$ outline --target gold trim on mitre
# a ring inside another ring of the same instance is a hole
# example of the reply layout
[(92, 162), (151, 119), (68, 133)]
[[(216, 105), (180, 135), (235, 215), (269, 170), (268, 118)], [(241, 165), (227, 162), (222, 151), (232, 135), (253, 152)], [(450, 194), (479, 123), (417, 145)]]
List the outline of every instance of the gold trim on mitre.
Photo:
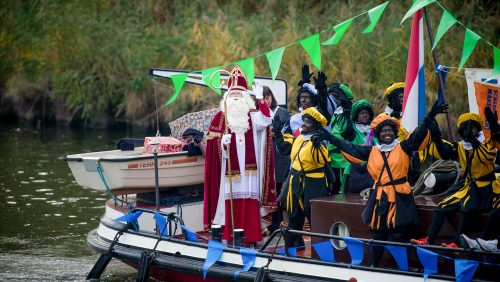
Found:
[(386, 89), (383, 96), (386, 97), (391, 94), (394, 90), (402, 88), (404, 89), (405, 85), (405, 83), (403, 82), (396, 82), (398, 83), (394, 83)]
[(484, 128), (484, 122), (482, 118), (477, 114), (473, 113), (465, 113), (461, 115), (460, 115), (457, 122), (457, 128), (460, 127), (461, 124), (469, 120), (472, 120), (478, 122), (482, 131)]

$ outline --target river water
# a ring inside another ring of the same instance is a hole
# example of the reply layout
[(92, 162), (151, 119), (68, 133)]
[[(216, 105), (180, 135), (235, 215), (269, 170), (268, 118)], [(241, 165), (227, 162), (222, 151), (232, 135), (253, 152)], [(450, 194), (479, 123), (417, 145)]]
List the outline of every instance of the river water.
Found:
[[(0, 280), (51, 281), (83, 281), (99, 256), (86, 246), (86, 233), (97, 227), (99, 218), (104, 212), (104, 206), (108, 196), (102, 193), (85, 189), (77, 185), (64, 159), (67, 154), (87, 152), (113, 149), (117, 138), (126, 137), (127, 132), (88, 130), (72, 130), (65, 128), (52, 128), (37, 130), (27, 126), (18, 126), (0, 124)], [(113, 259), (101, 278), (105, 281), (135, 281), (137, 271)]]

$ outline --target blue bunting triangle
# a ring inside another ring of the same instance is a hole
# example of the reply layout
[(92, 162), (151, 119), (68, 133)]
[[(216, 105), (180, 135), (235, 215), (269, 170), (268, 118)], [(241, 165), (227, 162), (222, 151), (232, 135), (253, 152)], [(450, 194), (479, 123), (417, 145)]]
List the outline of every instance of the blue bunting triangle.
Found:
[(234, 274), (234, 279), (236, 280), (240, 272), (246, 272), (254, 265), (256, 258), (257, 250), (253, 249), (245, 248), (241, 247), (240, 249), (240, 253), (242, 260), (242, 270), (235, 271)]
[(363, 242), (357, 239), (350, 237), (344, 237), (344, 241), (346, 244), (351, 257), (351, 265), (360, 265), (363, 260), (364, 256), (364, 251)]
[(454, 263), (455, 265), (455, 271), (456, 281), (459, 282), (466, 282), (471, 281), (477, 268), (480, 262), (476, 261), (461, 259), (455, 259)]
[(180, 225), (182, 229), (186, 233), (187, 237), (187, 240), (193, 242), (198, 242), (197, 235), (196, 233), (185, 226), (184, 225)]
[(132, 222), (136, 222), (139, 216), (142, 215), (143, 212), (141, 211), (137, 211), (133, 213), (129, 213), (122, 216), (114, 220), (115, 221), (127, 222), (128, 223)]
[(429, 275), (437, 273), (438, 269), (438, 254), (435, 253), (431, 251), (418, 247), (416, 247), (417, 251), (417, 255), (421, 263), (424, 268), (424, 281), (426, 281)]
[(407, 251), (406, 247), (396, 246), (392, 246), (386, 245), (385, 247), (391, 254), (395, 260), (399, 268), (402, 270), (408, 271), (408, 264)]
[(155, 222), (156, 220), (156, 226), (159, 234), (160, 233), (161, 233), (160, 236), (166, 236), (170, 235), (168, 233), (167, 222), (165, 217), (158, 213), (158, 211), (155, 211), (154, 216)]
[(202, 270), (203, 272), (203, 278), (205, 279), (209, 268), (216, 262), (219, 260), (223, 252), (225, 246), (224, 244), (217, 241), (211, 240), (209, 240), (207, 254)]
[(334, 252), (333, 247), (330, 241), (328, 240), (329, 241), (325, 241), (313, 244), (312, 245), (314, 249), (322, 261), (334, 262)]
[[(291, 257), (296, 257), (297, 249), (296, 247), (291, 247), (293, 248), (288, 248), (288, 256)], [(278, 248), (277, 250), (278, 254), (285, 256), (284, 255), (286, 254), (285, 249), (286, 248)]]

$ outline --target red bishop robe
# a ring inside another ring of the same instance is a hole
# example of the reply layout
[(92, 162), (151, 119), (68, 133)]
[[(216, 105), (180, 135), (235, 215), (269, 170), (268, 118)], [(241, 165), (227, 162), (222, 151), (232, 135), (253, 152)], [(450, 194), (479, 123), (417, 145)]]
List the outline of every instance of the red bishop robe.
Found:
[[(238, 146), (235, 134), (228, 130), (232, 135), (230, 149), (230, 158), (232, 174), (234, 220), (236, 228), (244, 229), (245, 242), (256, 242), (262, 240), (260, 217), (276, 208), (276, 197), (274, 170), (274, 157), (271, 132), (268, 126), (271, 121), (269, 108), (266, 103), (258, 101), (259, 111), (253, 111), (249, 113), (249, 119), (250, 127), (244, 135), (244, 146)], [(223, 156), (223, 151), (221, 145), (221, 139), (225, 129), (225, 121), (223, 112), (218, 112), (212, 121), (207, 134), (205, 161), (204, 206), (204, 225), (207, 230), (212, 223), (224, 225), (223, 239), (231, 239), (232, 232), (228, 182), (227, 160)], [(248, 181), (250, 177), (255, 180)]]

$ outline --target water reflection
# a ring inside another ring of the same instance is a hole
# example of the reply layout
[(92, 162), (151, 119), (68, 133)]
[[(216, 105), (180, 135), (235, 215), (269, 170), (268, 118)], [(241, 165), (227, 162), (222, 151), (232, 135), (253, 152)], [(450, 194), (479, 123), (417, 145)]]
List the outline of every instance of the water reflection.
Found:
[[(69, 154), (112, 149), (118, 138), (127, 137), (127, 132), (110, 132), (86, 130), (71, 131), (66, 128), (52, 128), (41, 131), (34, 130), (28, 127), (17, 127), (0, 124), (0, 141), (3, 147), (0, 156), (0, 205), (1, 209), (0, 220), (0, 280), (73, 280), (82, 281), (98, 257), (86, 247), (85, 236), (92, 229), (97, 228), (97, 222), (104, 211), (104, 204), (107, 198), (105, 194), (81, 188), (76, 184), (63, 157)], [(115, 281), (134, 280), (136, 272), (127, 266), (114, 261), (104, 275), (105, 281)]]

